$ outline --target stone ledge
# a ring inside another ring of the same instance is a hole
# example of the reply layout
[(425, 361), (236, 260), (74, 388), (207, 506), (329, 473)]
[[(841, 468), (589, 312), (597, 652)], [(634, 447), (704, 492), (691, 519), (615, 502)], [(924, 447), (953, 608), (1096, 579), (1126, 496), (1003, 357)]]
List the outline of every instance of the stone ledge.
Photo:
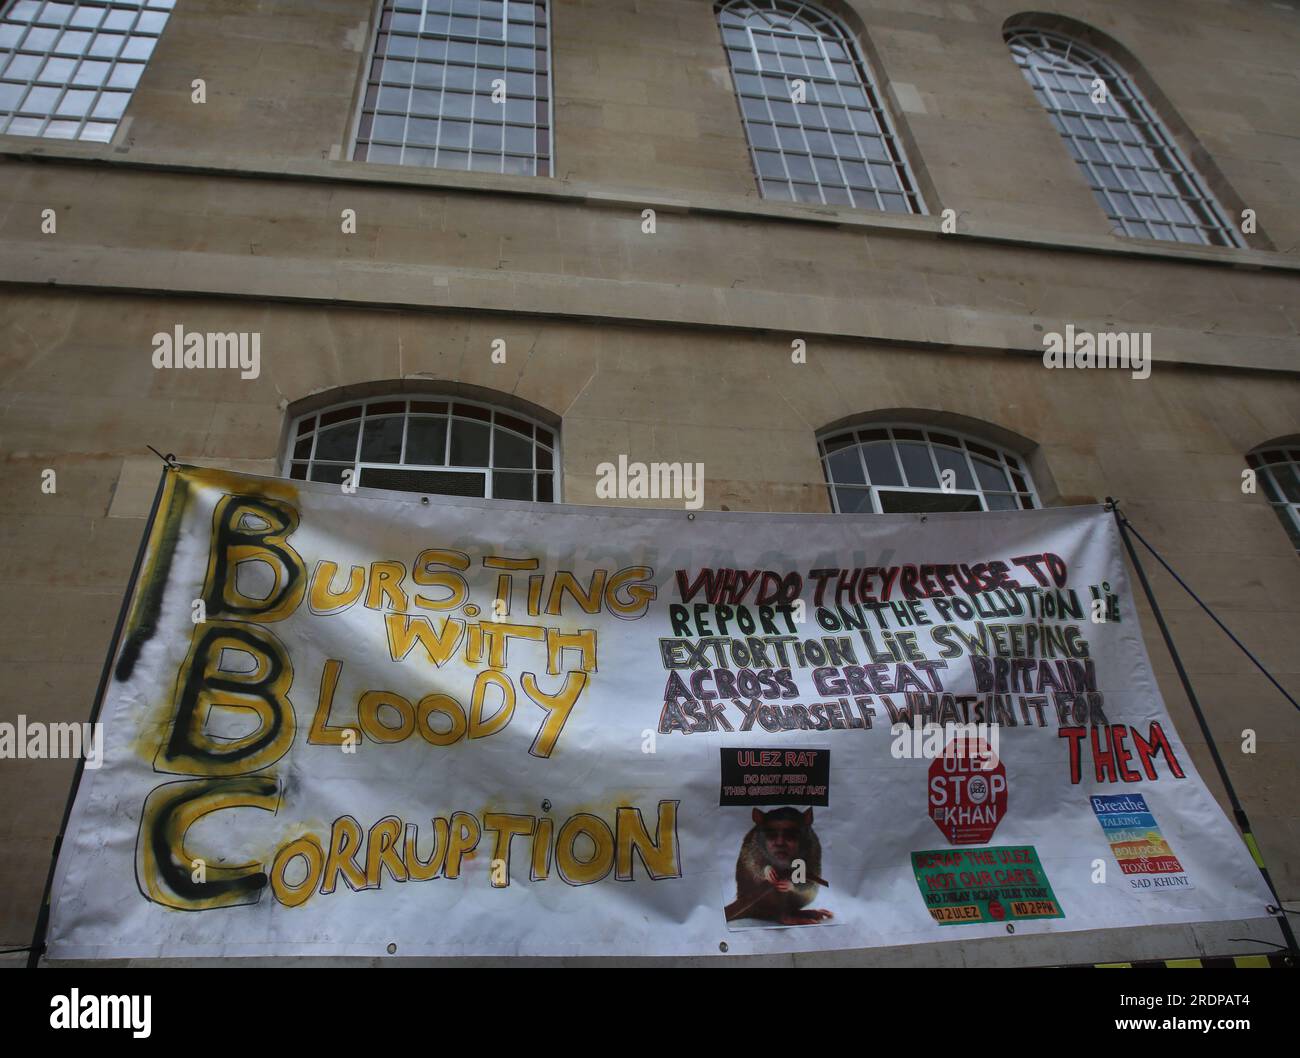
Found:
[(206, 159), (192, 152), (182, 162), (170, 153), (133, 150), (129, 158), (110, 144), (92, 146), (0, 135), (0, 158), (21, 162), (109, 166), (126, 170), (159, 171), (256, 179), (296, 180), (525, 197), (607, 208), (652, 208), (666, 212), (721, 215), (744, 219), (830, 225), (867, 234), (874, 232), (1010, 246), (1220, 266), (1255, 271), (1300, 272), (1300, 258), (1270, 251), (1222, 247), (1192, 247), (1116, 237), (1091, 238), (1057, 233), (1044, 236), (1036, 230), (978, 224), (956, 234), (941, 234), (939, 215), (918, 216), (780, 203), (734, 195), (693, 192), (684, 197), (659, 190), (589, 185), (555, 178), (529, 177), (386, 165), (346, 160), (294, 160), (278, 168), (243, 166), (223, 154)]
[[(1080, 330), (1108, 330), (1107, 321), (1082, 318), (1066, 320), (913, 303), (876, 306), (828, 304), (825, 298), (719, 288), (685, 290), (676, 284), (477, 269), (181, 251), (121, 249), (81, 245), (72, 251), (11, 242), (0, 261), (0, 285), (99, 294), (226, 298), (249, 302), (280, 302), (422, 312), (443, 310), (732, 331), (880, 343), (913, 348), (1042, 357), (1041, 326), (1063, 330), (1067, 321)], [(1241, 335), (1226, 343), (1223, 335), (1190, 328), (1159, 326), (1152, 362), (1295, 374), (1299, 368), (1292, 339)], [(104, 282), (107, 275), (129, 275), (129, 282)]]

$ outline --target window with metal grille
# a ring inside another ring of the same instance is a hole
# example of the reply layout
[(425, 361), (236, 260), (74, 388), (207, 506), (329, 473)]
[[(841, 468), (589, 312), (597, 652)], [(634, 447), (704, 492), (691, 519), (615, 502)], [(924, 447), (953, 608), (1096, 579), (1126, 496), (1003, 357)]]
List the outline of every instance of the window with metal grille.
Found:
[(382, 0), (369, 76), (364, 86), (353, 153), (354, 160), (515, 174), (549, 176), (552, 170), (548, 5), (542, 0), (523, 2), (496, 0)]
[(109, 2), (17, 0), (6, 7), (0, 17), (0, 133), (103, 142), (110, 142), (170, 15), (175, 0), (113, 0)]
[(816, 5), (788, 0), (728, 0), (717, 5), (717, 14), (762, 197), (813, 203), (836, 204), (903, 213), (926, 212), (902, 148), (852, 33), (836, 19)]
[(1010, 452), (954, 432), (920, 426), (861, 426), (825, 434), (818, 439), (819, 453), (835, 513), (890, 513), (1032, 509), (1039, 505), (1033, 482), (1022, 460)]
[(1147, 100), (1132, 81), (1113, 62), (1078, 41), (1058, 33), (1033, 29), (1014, 29), (1005, 35), (1013, 57), (1071, 153), (1117, 234), (1205, 245), (1238, 246), (1242, 244), (1219, 204), (1185, 158)]
[(1300, 552), (1300, 435), (1285, 442), (1276, 442), (1256, 449), (1247, 456), (1248, 465), (1255, 470), (1258, 484), (1276, 512), (1297, 551)]
[(344, 470), (353, 470), (352, 481), (361, 486), (424, 493), (552, 502), (559, 497), (558, 443), (553, 430), (523, 415), (473, 401), (416, 397), (375, 399), (333, 407), (298, 418), (293, 424), (283, 472), (292, 479), (342, 483)]

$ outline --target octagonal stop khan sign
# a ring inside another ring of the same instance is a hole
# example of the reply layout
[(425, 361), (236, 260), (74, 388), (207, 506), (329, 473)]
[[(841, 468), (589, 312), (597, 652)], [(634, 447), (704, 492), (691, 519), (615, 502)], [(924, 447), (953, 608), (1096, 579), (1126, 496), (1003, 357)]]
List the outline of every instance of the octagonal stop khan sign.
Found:
[(950, 843), (956, 845), (989, 843), (1007, 808), (1008, 792), (1005, 766), (982, 739), (955, 739), (947, 744), (942, 756), (934, 760), (929, 770), (929, 814)]

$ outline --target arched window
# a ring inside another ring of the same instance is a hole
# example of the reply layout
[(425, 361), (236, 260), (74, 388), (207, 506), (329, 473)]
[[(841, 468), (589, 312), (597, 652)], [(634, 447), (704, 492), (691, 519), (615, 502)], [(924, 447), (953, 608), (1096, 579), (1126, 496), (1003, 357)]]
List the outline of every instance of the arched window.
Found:
[(901, 146), (852, 33), (838, 20), (815, 5), (794, 0), (726, 0), (716, 8), (762, 196), (766, 198), (845, 205), (903, 213), (924, 213), (924, 207)]
[(330, 407), (301, 417), (292, 423), (284, 471), (289, 478), (340, 483), (345, 469), (360, 471), (353, 479), (359, 486), (425, 493), (550, 502), (558, 498), (558, 445), (553, 430), (521, 414), (472, 401), (415, 396), (408, 398), (379, 398)]
[(18, 0), (5, 8), (0, 23), (0, 133), (102, 142), (110, 142), (169, 17), (174, 0), (138, 0), (130, 4), (71, 0), (43, 3), (32, 0)]
[(551, 108), (548, 4), (540, 0), (383, 0), (370, 70), (359, 113), (353, 156), (354, 160), (540, 176), (551, 175)]
[(837, 430), (818, 437), (819, 452), (835, 513), (890, 513), (1032, 509), (1039, 505), (1032, 480), (1022, 460), (1010, 452), (948, 430), (906, 425), (870, 426)]
[(1207, 187), (1185, 159), (1154, 110), (1130, 78), (1106, 57), (1075, 39), (1056, 32), (1025, 27), (1008, 30), (1004, 36), (1016, 62), (1066, 144), (1117, 234), (1198, 244), (1237, 246), (1241, 242)]
[(1275, 510), (1296, 549), (1300, 553), (1300, 435), (1259, 447), (1247, 456), (1248, 465), (1255, 470), (1258, 483)]

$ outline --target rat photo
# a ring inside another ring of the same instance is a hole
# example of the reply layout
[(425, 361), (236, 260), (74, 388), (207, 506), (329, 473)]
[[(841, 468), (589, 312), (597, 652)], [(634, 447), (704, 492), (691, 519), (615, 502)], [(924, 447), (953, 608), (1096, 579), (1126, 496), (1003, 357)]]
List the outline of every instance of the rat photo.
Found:
[[(766, 812), (754, 807), (752, 815), (754, 825), (744, 838), (736, 866), (736, 899), (725, 907), (727, 922), (745, 918), (766, 920), (783, 925), (812, 925), (832, 918), (831, 911), (807, 907), (813, 902), (819, 887), (829, 885), (821, 875), (821, 846), (813, 826), (813, 811), (784, 807)], [(797, 872), (802, 881), (793, 880)]]

